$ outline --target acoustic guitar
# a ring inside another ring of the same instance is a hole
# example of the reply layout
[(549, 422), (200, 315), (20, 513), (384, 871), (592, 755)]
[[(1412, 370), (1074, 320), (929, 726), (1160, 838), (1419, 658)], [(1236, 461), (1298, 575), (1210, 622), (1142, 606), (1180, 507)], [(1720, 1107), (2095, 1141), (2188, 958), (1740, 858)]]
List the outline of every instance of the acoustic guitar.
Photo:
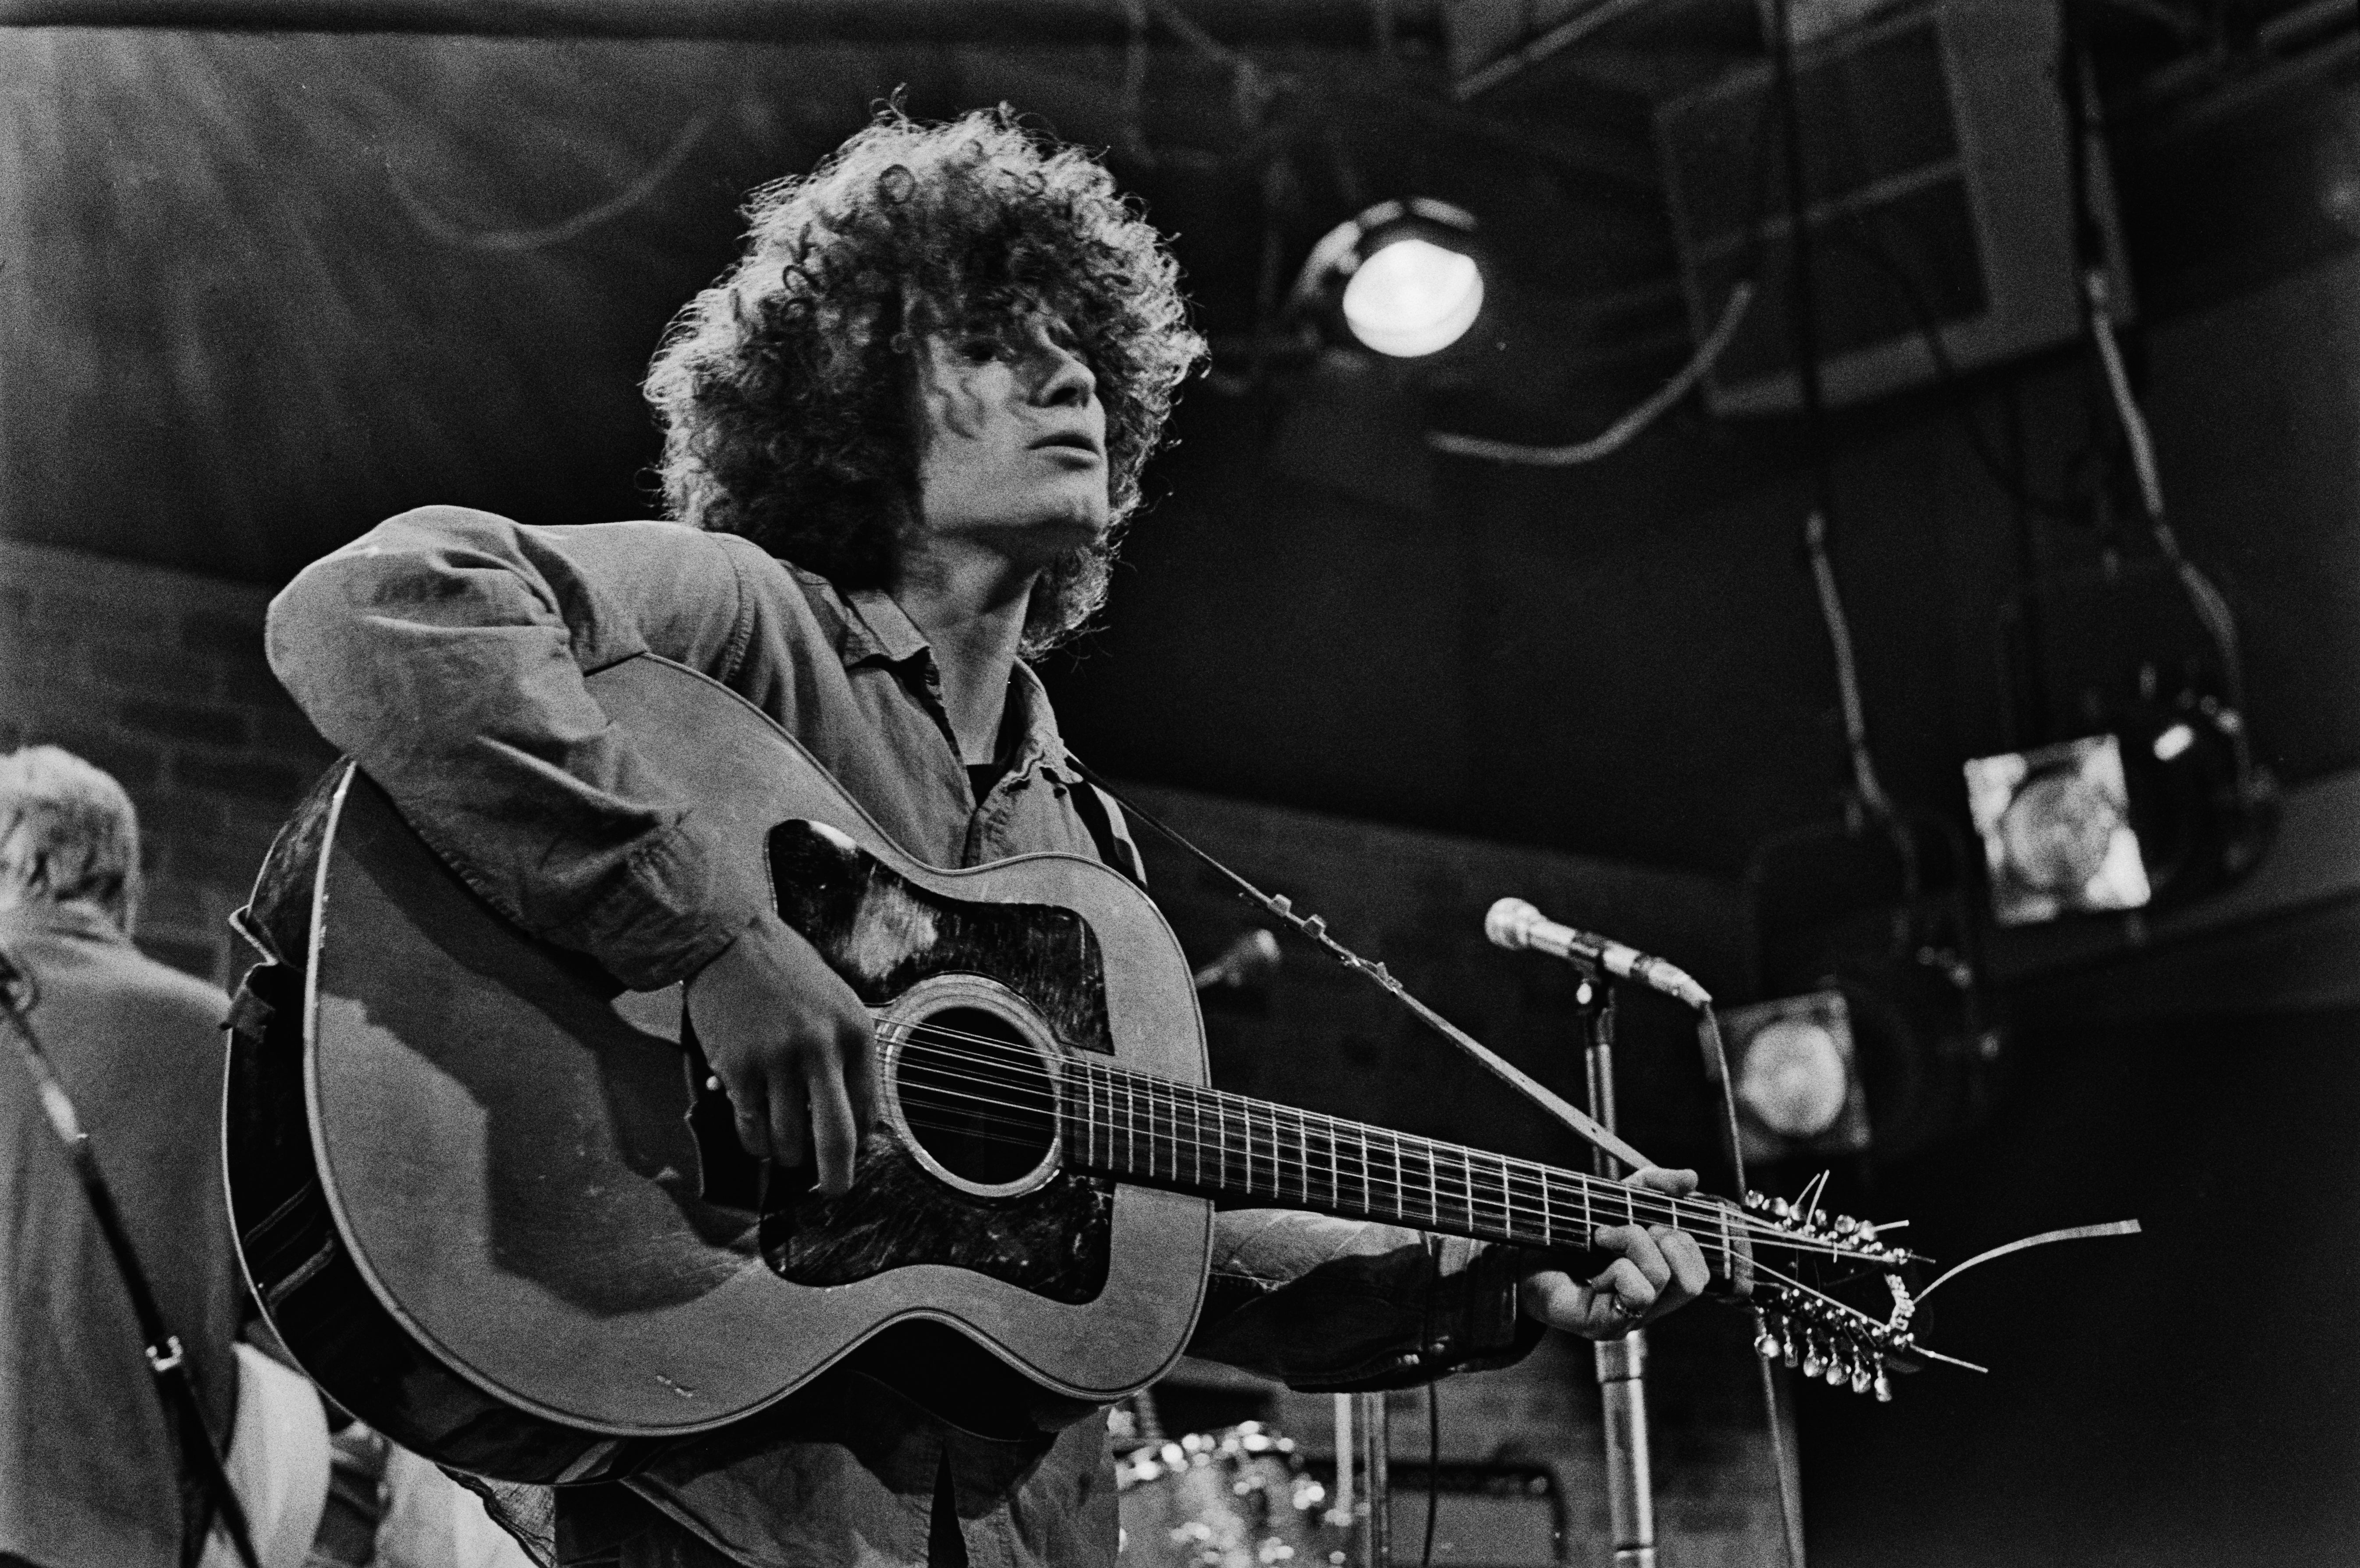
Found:
[(1699, 1238), (1719, 1289), (1772, 1307), (1764, 1334), (1866, 1386), (1885, 1349), (1871, 1320), (1782, 1284), (1804, 1262), (1889, 1272), (1902, 1257), (1864, 1227), (1702, 1198), (1676, 1200), (1594, 1177), (1211, 1090), (1188, 961), (1153, 902), (1123, 877), (1087, 858), (1043, 854), (951, 872), (916, 863), (784, 731), (726, 688), (667, 661), (639, 657), (589, 678), (594, 699), (738, 852), (725, 872), (764, 892), (874, 1010), (880, 1106), (843, 1197), (748, 1157), (683, 1014), (679, 992), (628, 993), (582, 956), (528, 936), (472, 893), (363, 772), (340, 764), (282, 833), (262, 871), (250, 920), (283, 961), (258, 968), (232, 1054), (225, 1159), (238, 1244), (257, 1301), (295, 1358), (335, 1400), (399, 1442), (442, 1464), (500, 1479), (560, 1484), (626, 1475), (675, 1443), (759, 1413), (865, 1347), (954, 1345), (1018, 1388), (1078, 1410), (1148, 1385), (1178, 1357), (1197, 1318), (1218, 1195), (1536, 1247), (1579, 1252), (1600, 1224), (1674, 1223)]

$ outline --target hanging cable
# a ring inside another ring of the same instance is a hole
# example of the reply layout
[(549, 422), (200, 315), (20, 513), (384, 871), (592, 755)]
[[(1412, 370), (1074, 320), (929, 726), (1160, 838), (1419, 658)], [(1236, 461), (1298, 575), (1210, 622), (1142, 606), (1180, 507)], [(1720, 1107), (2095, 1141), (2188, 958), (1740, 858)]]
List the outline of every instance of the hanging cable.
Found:
[(1688, 364), (1658, 390), (1589, 441), (1560, 446), (1533, 446), (1488, 440), (1450, 432), (1430, 432), (1426, 437), (1429, 447), (1446, 453), (1533, 466), (1555, 467), (1570, 466), (1596, 461), (1622, 449), (1688, 394), (1710, 369), (1729, 345), (1753, 301), (1755, 288), (1750, 281), (1734, 284), (1713, 332), (1700, 343)]
[(1860, 695), (1856, 659), (1848, 623), (1826, 547), (1827, 528), (1823, 514), (1815, 510), (1805, 520), (1805, 542), (1834, 659), (1846, 738), (1855, 790), (1864, 809), (1880, 819), (1891, 818), (1895, 810), (1878, 778), (1867, 746), (1864, 707)]

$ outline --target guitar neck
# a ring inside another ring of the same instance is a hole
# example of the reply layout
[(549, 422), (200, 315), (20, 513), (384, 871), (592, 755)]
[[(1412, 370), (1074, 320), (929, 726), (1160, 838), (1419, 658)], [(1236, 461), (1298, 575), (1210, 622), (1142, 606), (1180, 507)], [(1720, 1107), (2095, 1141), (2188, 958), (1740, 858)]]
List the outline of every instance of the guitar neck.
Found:
[(1068, 1165), (1147, 1186), (1254, 1202), (1538, 1248), (1588, 1250), (1599, 1226), (1674, 1225), (1696, 1236), (1717, 1280), (1733, 1277), (1746, 1245), (1736, 1236), (1744, 1221), (1715, 1200), (1674, 1198), (1594, 1176), (1147, 1075), (1095, 1059), (1068, 1057), (1061, 1114)]

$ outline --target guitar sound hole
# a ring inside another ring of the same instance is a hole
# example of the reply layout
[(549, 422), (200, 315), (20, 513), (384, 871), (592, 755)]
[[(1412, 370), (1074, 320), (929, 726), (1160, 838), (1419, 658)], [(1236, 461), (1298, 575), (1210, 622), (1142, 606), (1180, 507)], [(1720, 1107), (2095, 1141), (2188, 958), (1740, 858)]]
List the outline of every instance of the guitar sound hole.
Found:
[(904, 1120), (925, 1155), (955, 1177), (980, 1187), (999, 1187), (1020, 1181), (1040, 1167), (1052, 1150), (1055, 1130), (1054, 1092), (1050, 1072), (1039, 1054), (1010, 1024), (993, 1013), (976, 1007), (951, 1007), (930, 1015), (912, 1028), (899, 1053), (896, 1088)]

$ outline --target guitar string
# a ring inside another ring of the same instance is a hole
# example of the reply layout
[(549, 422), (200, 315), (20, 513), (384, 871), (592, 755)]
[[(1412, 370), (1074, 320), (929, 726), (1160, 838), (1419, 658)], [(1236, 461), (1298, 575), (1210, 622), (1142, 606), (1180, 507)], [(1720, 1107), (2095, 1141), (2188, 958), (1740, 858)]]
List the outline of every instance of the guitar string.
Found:
[(1883, 1328), (1884, 1324), (1879, 1319), (1810, 1286), (1766, 1264), (1761, 1264), (1756, 1267), (1778, 1284), (1813, 1297), (1872, 1327)]
[[(1408, 1198), (1430, 1194), (1426, 1209), (1440, 1224), (1443, 1206), (1509, 1229), (1521, 1197), (1546, 1200), (1546, 1184), (1568, 1182), (1603, 1206), (1625, 1208), (1631, 1222), (1679, 1224), (1709, 1239), (1725, 1217), (1753, 1238), (1793, 1251), (1886, 1265), (1899, 1259), (1869, 1258), (1841, 1246), (1799, 1234), (1710, 1199), (1680, 1199), (1511, 1157), (1355, 1125), (1294, 1107), (1274, 1107), (1303, 1121), (1305, 1140), (1316, 1130), (1326, 1132), (1340, 1156), (1345, 1147), (1336, 1134), (1365, 1143), (1368, 1132), (1418, 1147), (1394, 1149), (1389, 1160), (1351, 1160), (1373, 1172), (1391, 1168), (1399, 1199), (1390, 1208), (1405, 1218), (1415, 1213)], [(1193, 1169), (1200, 1169), (1203, 1152), (1216, 1149), (1216, 1170), (1220, 1178), (1237, 1174), (1225, 1140), (1186, 1136), (1180, 1132), (1175, 1113), (1185, 1107), (1201, 1125), (1203, 1111), (1235, 1107), (1251, 1143), (1250, 1117), (1259, 1114), (1270, 1126), (1271, 1185), (1281, 1190), (1289, 1176), (1307, 1194), (1306, 1181), (1317, 1181), (1341, 1195), (1340, 1172), (1287, 1154), (1273, 1106), (1218, 1091), (1142, 1074), (1113, 1065), (1076, 1062), (1084, 1072), (1094, 1065), (1109, 1075), (1109, 1088), (1145, 1091), (1147, 1125), (1109, 1125), (1109, 1134), (1150, 1142), (1150, 1167), (1159, 1152), (1172, 1157), (1175, 1178), (1180, 1159), (1194, 1156)], [(1005, 1068), (1007, 1056), (959, 1051), (939, 1040), (970, 1040), (1008, 1052), (1026, 1049), (941, 1025), (899, 1025), (899, 1032), (936, 1060), (922, 1062), (905, 1050), (905, 1061), (945, 1080), (971, 1082), (1005, 1092), (1006, 1078), (954, 1072), (944, 1062), (973, 1062)], [(1021, 1100), (973, 1094), (960, 1096), (992, 1109), (1027, 1110), (1053, 1120), (1057, 1114), (1054, 1090), (1036, 1089)], [(1471, 1160), (1500, 1169), (1502, 1200), (1487, 1197), (1470, 1176), (1448, 1169), (1453, 1155), (1465, 1169)], [(1428, 1179), (1414, 1192), (1400, 1183), (1411, 1165), (1404, 1154), (1428, 1168)], [(1243, 1149), (1248, 1185), (1260, 1185), (1257, 1151)], [(1037, 1146), (1040, 1138), (977, 1134)], [(1005, 1117), (978, 1116), (1012, 1126)]]
[[(1431, 1177), (1418, 1187), (1431, 1192), (1436, 1202), (1459, 1210), (1510, 1214), (1517, 1211), (1508, 1203), (1492, 1200), (1478, 1189), (1485, 1183), (1449, 1169), (1450, 1156), (1457, 1154), (1463, 1168), (1472, 1160), (1501, 1166), (1501, 1185), (1513, 1197), (1518, 1185), (1531, 1185), (1536, 1197), (1545, 1168), (1534, 1166), (1523, 1183), (1506, 1157), (1391, 1133), (1388, 1129), (1373, 1128), (1386, 1138), (1402, 1138), (1422, 1148), (1396, 1149), (1390, 1164), (1405, 1174), (1414, 1160), (1428, 1165)], [(1176, 1162), (1207, 1149), (1226, 1149), (1225, 1141), (1182, 1134), (1173, 1111), (1218, 1108), (1207, 1105), (1172, 1105), (1169, 1111), (1154, 1098), (1158, 1090), (1194, 1096), (1218, 1094), (1170, 1081), (1133, 1076), (1128, 1085), (1119, 1078), (1112, 1084), (1118, 1088), (1148, 1086), (1148, 1125), (1118, 1125), (1109, 1129), (1117, 1135), (1139, 1138), (1153, 1146), (1150, 1154), (1168, 1154)], [(1596, 1195), (1596, 1207), (1626, 1207), (1633, 1224), (1643, 1219), (1677, 1221), (1682, 1213), (1670, 1196), (1590, 1178), (1578, 1178)], [(1270, 1123), (1273, 1137), (1267, 1146), (1273, 1187), (1291, 1176), (1300, 1189), (1306, 1177), (1316, 1181), (1333, 1178), (1307, 1159), (1290, 1156), (1283, 1144), (1283, 1130), (1274, 1120)], [(1037, 1116), (1054, 1116), (1054, 1105), (1048, 1091), (1032, 1089), (1020, 1099), (1003, 1099), (991, 1095), (960, 1094), (935, 1083), (925, 1085), (929, 1090), (996, 1109), (1031, 1110)], [(937, 1080), (956, 1083), (963, 1079), (1000, 1090), (1005, 1083), (981, 1074), (961, 1074), (945, 1070), (938, 1062), (923, 1062), (905, 1051), (904, 1061)], [(1251, 1169), (1263, 1161), (1251, 1146), (1251, 1131), (1246, 1132), (1247, 1148), (1240, 1149), (1248, 1165), (1247, 1181), (1259, 1186), (1259, 1174)], [(1306, 1136), (1317, 1130), (1308, 1124), (1328, 1119), (1285, 1106), (1282, 1108), (1304, 1119)], [(1718, 1221), (1722, 1211), (1716, 1205), (1695, 1200), (1698, 1214)], [(960, 1054), (930, 1044), (929, 1054), (958, 1060)], [(1349, 1163), (1380, 1167), (1380, 1161), (1354, 1159)], [(1019, 1126), (1006, 1117), (978, 1117)], [(1038, 1144), (1037, 1135), (1016, 1140)], [(988, 1060), (975, 1052), (966, 1060)], [(1220, 1174), (1232, 1173), (1225, 1164)]]
[[(1175, 1185), (1217, 1191), (1225, 1186), (1248, 1185), (1285, 1203), (1290, 1176), (1306, 1207), (1355, 1210), (1445, 1227), (1460, 1223), (1521, 1241), (1537, 1231), (1543, 1245), (1557, 1245), (1560, 1208), (1569, 1226), (1575, 1204), (1546, 1200), (1535, 1183), (1508, 1180), (1496, 1199), (1437, 1163), (1421, 1178), (1411, 1162), (1355, 1159), (1340, 1150), (1333, 1164), (1305, 1163), (1273, 1150), (1266, 1159), (1272, 1171), (1266, 1184), (1259, 1169), (1265, 1158), (1242, 1146), (1233, 1154), (1223, 1145), (1134, 1127), (1107, 1127), (1108, 1138), (1125, 1138), (1130, 1161), (1100, 1168), (1111, 1174), (1137, 1173), (1139, 1143), (1152, 1145), (1146, 1163), (1150, 1179), (1165, 1174), (1156, 1165), (1168, 1162)], [(1714, 1243), (1733, 1260), (1737, 1239), (1715, 1236), (1725, 1213), (1745, 1232), (1747, 1243), (1796, 1254), (1889, 1268), (1896, 1259), (1871, 1259), (1812, 1237), (1745, 1221), (1734, 1211), (1706, 1203), (1696, 1215), (1663, 1214), (1643, 1198), (1640, 1216), (1678, 1224), (1702, 1245)], [(1037, 1127), (1023, 1136), (990, 1133), (976, 1124), (1009, 1119), (972, 1114), (966, 1122), (945, 1122), (904, 1109), (904, 1116), (914, 1125), (1039, 1150), (1045, 1143)], [(1590, 1214), (1591, 1232), (1617, 1221), (1609, 1201)], [(1210, 1181), (1204, 1177), (1200, 1153), (1213, 1150), (1216, 1163)], [(1363, 1176), (1361, 1200), (1355, 1204), (1349, 1196), (1355, 1176)], [(1000, 1103), (969, 1095), (958, 1097), (993, 1108)], [(1379, 1201), (1388, 1187), (1396, 1194), (1390, 1202)], [(1190, 1179), (1181, 1180), (1182, 1163), (1189, 1165)]]
[[(1501, 1214), (1515, 1211), (1476, 1193), (1468, 1181), (1447, 1171), (1447, 1157), (1457, 1154), (1464, 1166), (1470, 1156), (1501, 1167), (1511, 1199), (1520, 1183), (1534, 1189), (1552, 1179), (1569, 1181), (1626, 1209), (1646, 1208), (1650, 1221), (1677, 1224), (1689, 1217), (1705, 1222), (1696, 1229), (1715, 1230), (1724, 1214), (1743, 1225), (1750, 1236), (1793, 1250), (1846, 1258), (1854, 1262), (1891, 1265), (1900, 1258), (1871, 1257), (1837, 1244), (1808, 1236), (1708, 1199), (1677, 1199), (1618, 1183), (1603, 1183), (1603, 1180), (1485, 1151), (1426, 1140), (1382, 1128), (1367, 1128), (1390, 1139), (1406, 1139), (1445, 1159), (1433, 1160), (1421, 1151), (1417, 1158), (1430, 1167), (1430, 1188), (1438, 1198), (1466, 1212), (1478, 1203)], [(1155, 1091), (1217, 1102), (1189, 1107), (1196, 1111), (1236, 1106), (1243, 1122), (1257, 1113), (1269, 1119), (1272, 1106), (1218, 1091), (1139, 1073), (1109, 1064), (1076, 1063), (1085, 1067), (1095, 1065), (1110, 1075), (1113, 1087), (1147, 1090), (1148, 1126), (1110, 1129), (1133, 1138), (1142, 1136), (1161, 1151), (1177, 1156), (1221, 1147), (1216, 1141), (1182, 1136), (1175, 1119), (1155, 1099)], [(921, 1023), (899, 1026), (904, 1037), (925, 1035), (991, 1045), (1005, 1052), (1023, 1049), (987, 1037)], [(1282, 1142), (1273, 1139), (1271, 1157), (1273, 1185), (1286, 1173), (1297, 1181), (1323, 1175), (1317, 1165), (1287, 1158)], [(927, 1041), (927, 1053), (945, 1060), (980, 1062), (1004, 1068), (1007, 1057), (966, 1051)], [(1348, 1129), (1358, 1138), (1366, 1135), (1354, 1125), (1293, 1107), (1276, 1107), (1304, 1120), (1306, 1135), (1315, 1122), (1331, 1133)], [(935, 1062), (923, 1065), (954, 1081), (961, 1077), (1003, 1090), (1006, 1079), (951, 1073)], [(1054, 1115), (1053, 1103), (1037, 1089), (1032, 1092), (1030, 1107), (1038, 1115)], [(1025, 1108), (1022, 1102), (967, 1096), (996, 1108)], [(1251, 1151), (1248, 1151), (1248, 1182), (1258, 1181)], [(1407, 1213), (1406, 1204), (1394, 1204), (1395, 1213)], [(1020, 1141), (1038, 1144), (1037, 1135)], [(1396, 1170), (1407, 1168), (1398, 1158), (1397, 1149)], [(1273, 1120), (1273, 1133), (1283, 1131)]]
[[(1251, 1140), (1251, 1119), (1258, 1113), (1270, 1122), (1272, 1184), (1282, 1192), (1284, 1177), (1292, 1175), (1308, 1198), (1306, 1183), (1322, 1173), (1308, 1159), (1288, 1159), (1275, 1112), (1291, 1112), (1303, 1122), (1306, 1143), (1315, 1123), (1328, 1133), (1334, 1150), (1344, 1149), (1334, 1138), (1339, 1131), (1367, 1146), (1369, 1132), (1394, 1140), (1395, 1214), (1416, 1217), (1406, 1200), (1412, 1193), (1399, 1180), (1407, 1170), (1402, 1139), (1421, 1146), (1419, 1157), (1428, 1167), (1426, 1212), (1441, 1224), (1441, 1203), (1451, 1203), (1474, 1224), (1479, 1203), (1489, 1221), (1505, 1230), (1525, 1189), (1546, 1203), (1546, 1184), (1553, 1180), (1574, 1182), (1577, 1192), (1600, 1192), (1601, 1202), (1619, 1202), (1633, 1224), (1644, 1206), (1650, 1222), (1677, 1225), (1692, 1217), (1701, 1223), (1689, 1228), (1710, 1239), (1725, 1217), (1737, 1223), (1750, 1238), (1790, 1251), (1885, 1268), (1915, 1258), (1914, 1254), (1871, 1256), (1841, 1244), (1809, 1236), (1710, 1199), (1675, 1199), (1616, 1182), (1600, 1186), (1602, 1180), (1510, 1157), (1344, 1122), (1295, 1107), (1277, 1106), (1100, 1062), (1113, 1087), (1146, 1091), (1150, 1172), (1159, 1150), (1172, 1154), (1175, 1176), (1182, 1153), (1194, 1156), (1193, 1168), (1201, 1170), (1202, 1152), (1217, 1143), (1180, 1134), (1176, 1116), (1187, 1095), (1200, 1125), (1203, 1110), (1235, 1107), (1247, 1132), (1245, 1182), (1252, 1186), (1260, 1181)], [(943, 1060), (976, 1062), (1004, 1069), (1009, 1052), (1030, 1050), (1007, 1040), (919, 1021), (892, 1027), (909, 1040), (928, 1036), (928, 1053)], [(1473, 1159), (1501, 1167), (1503, 1199), (1497, 1202), (1480, 1195), (1470, 1177)], [(936, 1063), (928, 1069), (954, 1081), (962, 1076), (1004, 1092), (1006, 1077), (955, 1073)], [(1028, 1105), (1036, 1115), (1055, 1116), (1054, 1092), (1033, 1090)], [(959, 1051), (939, 1040), (962, 1040), (992, 1047), (995, 1054)], [(1469, 1178), (1451, 1175), (1443, 1158), (1456, 1153)], [(968, 1096), (997, 1108), (1029, 1108), (1019, 1102)], [(1217, 1163), (1218, 1177), (1231, 1176), (1224, 1143)], [(1108, 1129), (1136, 1140), (1143, 1130), (1134, 1125)], [(1169, 1097), (1170, 1112), (1164, 1113), (1155, 1098), (1159, 1088)], [(1341, 1197), (1333, 1165), (1328, 1177), (1331, 1192)], [(1038, 1147), (1035, 1134), (1015, 1140)], [(1075, 1057), (1068, 1066), (1093, 1065)]]
[[(1140, 1073), (1112, 1065), (1076, 1061), (1068, 1065), (1107, 1073), (1112, 1088), (1146, 1091), (1148, 1123), (1143, 1135), (1152, 1141), (1185, 1151), (1216, 1146), (1214, 1141), (1183, 1137), (1175, 1118), (1155, 1096), (1158, 1090), (1173, 1098), (1172, 1111), (1192, 1110), (1200, 1125), (1203, 1111), (1236, 1108), (1244, 1126), (1257, 1114), (1269, 1123), (1273, 1134), (1284, 1135), (1276, 1116), (1290, 1114), (1305, 1122), (1305, 1132), (1343, 1133), (1357, 1142), (1370, 1133), (1409, 1143), (1445, 1158), (1428, 1161), (1446, 1197), (1469, 1192), (1470, 1182), (1448, 1171), (1448, 1157), (1457, 1155), (1463, 1166), (1471, 1159), (1498, 1165), (1510, 1186), (1520, 1181), (1535, 1187), (1551, 1178), (1627, 1201), (1633, 1195), (1657, 1217), (1680, 1217), (1686, 1209), (1716, 1221), (1727, 1211), (1733, 1218), (1743, 1214), (1709, 1199), (1678, 1199), (1509, 1156), (1425, 1139), (1380, 1127), (1362, 1128), (1312, 1111), (1253, 1101), (1219, 1091)], [(939, 1064), (944, 1061), (977, 1062), (1004, 1067), (1005, 1058), (959, 1051), (928, 1041), (929, 1062), (910, 1055), (912, 1062), (953, 1082), (962, 1077), (1000, 1090), (1007, 1085), (1004, 1078), (953, 1073)], [(935, 1025), (901, 1026), (903, 1033), (976, 1041), (1014, 1051), (1007, 1043)], [(1032, 1090), (1025, 1103), (978, 1097), (978, 1103), (1033, 1109), (1038, 1114), (1048, 1114), (1054, 1091)], [(1769, 1237), (1789, 1242), (1799, 1239), (1796, 1233), (1745, 1215), (1749, 1227)], [(1284, 1143), (1273, 1143), (1273, 1161), (1293, 1173), (1306, 1167), (1286, 1157)]]

